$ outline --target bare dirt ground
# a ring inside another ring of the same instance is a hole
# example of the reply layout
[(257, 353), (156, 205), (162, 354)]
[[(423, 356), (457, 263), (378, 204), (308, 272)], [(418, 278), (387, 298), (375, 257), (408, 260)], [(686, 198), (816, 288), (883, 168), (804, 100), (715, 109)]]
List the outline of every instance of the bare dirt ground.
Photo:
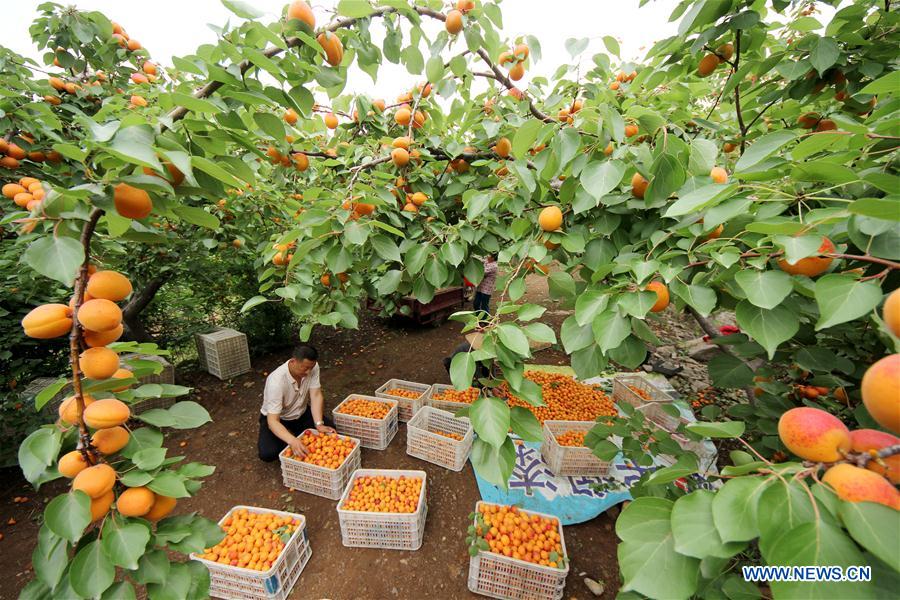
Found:
[[(178, 503), (177, 512), (196, 511), (216, 521), (234, 505), (250, 505), (302, 513), (306, 516), (313, 555), (290, 598), (455, 598), (476, 597), (467, 590), (468, 556), (464, 542), (467, 518), (479, 497), (471, 464), (458, 474), (406, 455), (405, 424), (385, 452), (362, 449), (363, 468), (421, 469), (428, 475), (427, 501), (429, 508), (423, 546), (416, 552), (347, 548), (342, 545), (335, 502), (300, 492), (292, 492), (283, 486), (278, 463), (261, 463), (256, 456), (258, 413), (265, 376), (289, 357), (286, 352), (254, 358), (252, 371), (227, 383), (199, 371), (178, 371), (176, 382), (194, 387), (191, 398), (206, 406), (213, 420), (196, 431), (166, 433), (170, 454), (184, 454), (189, 459), (217, 466), (197, 496)], [(348, 393), (371, 393), (386, 380), (393, 377), (426, 383), (450, 382), (440, 360), (462, 341), (461, 324), (451, 321), (437, 328), (409, 326), (365, 315), (358, 331), (318, 330), (312, 341), (319, 348), (327, 415)], [(13, 598), (32, 576), (30, 561), (44, 504), (65, 488), (63, 482), (55, 482), (34, 493), (16, 469), (0, 472), (3, 483), (0, 493), (0, 599)], [(613, 599), (619, 584), (613, 518), (605, 514), (590, 522), (565, 528), (564, 534), (571, 563), (565, 596), (569, 598), (594, 598), (582, 580), (586, 576), (606, 583), (603, 599)], [(546, 278), (529, 277), (526, 299), (545, 303), (550, 309), (543, 320), (557, 330), (568, 313), (547, 300)], [(670, 344), (696, 334), (690, 326), (658, 327)], [(534, 363), (566, 364), (562, 351), (550, 349), (536, 353)], [(12, 502), (17, 495), (29, 498), (24, 504)]]

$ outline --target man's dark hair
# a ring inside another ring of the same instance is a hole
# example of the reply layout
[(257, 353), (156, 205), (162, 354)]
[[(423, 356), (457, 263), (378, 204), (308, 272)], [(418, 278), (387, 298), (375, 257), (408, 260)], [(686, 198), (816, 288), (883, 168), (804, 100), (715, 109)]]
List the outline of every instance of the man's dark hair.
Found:
[(318, 352), (312, 345), (298, 345), (293, 351), (293, 358), (299, 361), (305, 360), (309, 360), (314, 362), (318, 360)]

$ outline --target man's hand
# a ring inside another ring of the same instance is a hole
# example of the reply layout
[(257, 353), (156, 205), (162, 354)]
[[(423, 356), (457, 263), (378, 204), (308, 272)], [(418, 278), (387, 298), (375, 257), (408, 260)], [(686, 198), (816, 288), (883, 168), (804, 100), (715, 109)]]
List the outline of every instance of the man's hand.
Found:
[(307, 457), (308, 451), (304, 444), (301, 442), (299, 438), (295, 437), (289, 445), (293, 452), (295, 456), (301, 458), (301, 459)]
[(318, 432), (323, 433), (336, 433), (335, 429), (324, 424), (320, 425), (317, 425), (316, 428)]

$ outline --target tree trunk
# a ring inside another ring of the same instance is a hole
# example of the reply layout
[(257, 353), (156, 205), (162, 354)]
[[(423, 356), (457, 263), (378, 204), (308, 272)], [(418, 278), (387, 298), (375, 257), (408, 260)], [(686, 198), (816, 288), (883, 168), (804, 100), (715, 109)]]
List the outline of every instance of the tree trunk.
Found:
[(143, 311), (153, 299), (158, 291), (168, 280), (168, 276), (161, 276), (152, 279), (141, 289), (133, 293), (131, 298), (123, 308), (122, 313), (126, 339), (141, 342), (154, 342), (153, 338), (147, 331), (140, 317)]

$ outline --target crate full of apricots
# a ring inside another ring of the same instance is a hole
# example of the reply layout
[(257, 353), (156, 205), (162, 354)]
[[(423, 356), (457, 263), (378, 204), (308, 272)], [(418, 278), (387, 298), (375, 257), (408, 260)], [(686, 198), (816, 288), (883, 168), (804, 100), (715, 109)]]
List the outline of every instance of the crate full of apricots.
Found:
[(558, 600), (563, 597), (569, 567), (561, 522), (555, 516), (479, 501), (476, 506), (466, 540), (469, 545), (470, 561), (468, 579), (468, 589), (476, 594), (505, 599), (521, 598)]
[(335, 427), (338, 433), (356, 438), (362, 447), (378, 450), (385, 450), (396, 434), (398, 427), (398, 404), (396, 400), (355, 394), (351, 394), (332, 410)]
[(417, 470), (399, 470), (359, 469), (353, 473), (351, 480), (337, 506), (343, 545), (349, 547), (367, 547), (415, 551), (420, 548), (423, 540), (427, 513), (426, 490), (426, 472)]
[(474, 430), (468, 418), (455, 416), (450, 412), (429, 406), (421, 408), (407, 425), (407, 454), (438, 465), (454, 471), (461, 471), (465, 465), (474, 442)]
[(219, 598), (238, 600), (286, 600), (312, 554), (305, 528), (305, 519), (303, 515), (249, 506), (234, 506), (218, 523), (226, 535), (222, 541), (201, 553), (192, 553), (190, 558), (202, 562), (210, 572), (210, 595)]
[(613, 398), (618, 404), (623, 402), (633, 406), (642, 412), (650, 420), (666, 430), (672, 432), (676, 430), (681, 420), (678, 414), (678, 408), (673, 404), (674, 400), (670, 395), (652, 383), (645, 377), (635, 374), (621, 374), (615, 376), (613, 380)]
[(286, 487), (335, 500), (340, 498), (352, 472), (360, 467), (361, 460), (360, 441), (352, 437), (335, 434), (325, 434), (312, 429), (307, 429), (300, 435), (300, 440), (309, 452), (305, 457), (296, 456), (290, 447), (286, 447), (279, 455), (284, 483)]
[(390, 379), (375, 391), (375, 397), (394, 399), (398, 402), (398, 417), (400, 422), (408, 422), (414, 415), (426, 402), (431, 390), (430, 385), (397, 379)]
[(591, 448), (585, 446), (585, 436), (596, 423), (580, 421), (546, 420), (543, 424), (543, 442), (541, 446), (541, 454), (543, 460), (554, 475), (559, 476), (585, 476), (602, 477), (607, 475), (610, 463), (595, 456)]
[(442, 384), (433, 384), (427, 401), (427, 405), (439, 409), (455, 413), (459, 410), (472, 404), (480, 397), (481, 391), (475, 387), (470, 387), (463, 391), (457, 390), (452, 385)]

